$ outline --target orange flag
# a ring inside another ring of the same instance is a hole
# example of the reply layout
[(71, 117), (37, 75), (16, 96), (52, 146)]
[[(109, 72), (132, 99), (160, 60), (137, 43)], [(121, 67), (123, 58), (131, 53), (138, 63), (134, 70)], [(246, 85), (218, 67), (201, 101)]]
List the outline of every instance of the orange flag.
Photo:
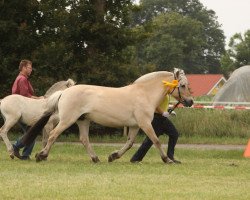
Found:
[(250, 140), (249, 140), (243, 155), (245, 157), (250, 157)]

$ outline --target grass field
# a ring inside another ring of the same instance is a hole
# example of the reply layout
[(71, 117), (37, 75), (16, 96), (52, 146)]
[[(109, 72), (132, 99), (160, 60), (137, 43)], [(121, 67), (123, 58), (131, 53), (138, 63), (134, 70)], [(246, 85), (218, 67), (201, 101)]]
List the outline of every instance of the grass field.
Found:
[[(107, 163), (107, 156), (119, 147), (94, 146), (95, 151), (99, 156), (101, 163), (95, 164), (92, 163), (81, 145), (69, 144), (55, 144), (52, 148), (48, 161), (36, 163), (33, 154), (32, 161), (10, 160), (6, 151), (4, 144), (0, 141), (0, 150), (1, 154), (0, 161), (0, 198), (4, 200), (9, 199), (27, 200), (44, 199), (97, 199), (108, 200), (131, 199), (139, 200), (152, 199), (169, 199), (173, 200), (182, 199), (204, 199), (209, 199), (213, 200), (218, 199), (250, 199), (250, 159), (242, 158), (243, 150), (214, 150), (176, 149), (176, 156), (184, 163), (180, 165), (168, 165), (163, 163), (160, 158), (156, 149), (152, 148), (144, 159), (142, 163), (132, 164), (128, 161), (137, 148), (133, 148), (120, 159), (112, 163)], [(41, 149), (39, 142), (35, 148), (34, 153)]]

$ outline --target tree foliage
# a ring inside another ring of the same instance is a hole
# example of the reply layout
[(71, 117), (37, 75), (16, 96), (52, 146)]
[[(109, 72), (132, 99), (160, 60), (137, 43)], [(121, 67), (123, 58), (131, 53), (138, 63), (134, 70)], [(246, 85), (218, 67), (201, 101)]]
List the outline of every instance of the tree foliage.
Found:
[[(220, 71), (220, 57), (224, 52), (224, 43), (225, 37), (221, 29), (214, 11), (208, 10), (197, 0), (182, 0), (178, 1), (174, 0), (142, 0), (140, 7), (134, 15), (134, 25), (141, 25), (146, 27), (153, 26), (153, 28), (145, 30), (150, 33), (146, 44), (138, 49), (145, 52), (142, 56), (145, 54), (152, 54), (152, 58), (155, 54), (156, 48), (163, 50), (160, 56), (160, 52), (155, 59), (151, 60), (156, 64), (156, 69), (161, 69), (165, 66), (167, 69), (171, 68), (175, 65), (179, 66), (187, 70), (187, 72), (198, 73), (210, 72), (211, 73), (216, 73)], [(138, 60), (149, 62), (148, 57), (142, 57)], [(155, 63), (156, 58), (160, 64)], [(152, 52), (148, 51), (152, 48)], [(155, 40), (158, 36), (158, 41)], [(161, 35), (163, 31), (165, 34)]]
[(1, 59), (0, 66), (2, 72), (0, 76), (1, 92), (1, 96), (3, 96), (10, 93), (10, 89), (15, 77), (18, 72), (18, 66), (20, 59), (24, 57), (30, 59), (32, 53), (39, 45), (39, 38), (37, 34), (33, 34), (36, 32), (36, 20), (34, 20), (38, 17), (37, 8), (38, 10), (38, 5), (37, 1), (33, 0), (26, 1), (24, 0), (14, 0), (12, 1), (1, 1), (0, 6), (0, 61)]
[(126, 84), (135, 78), (137, 69), (131, 63), (130, 53), (125, 53), (124, 50), (128, 46), (134, 43), (133, 33), (129, 27), (132, 2), (129, 0), (92, 0), (88, 1), (82, 0), (77, 1), (69, 0), (61, 0), (55, 1), (47, 0), (35, 1), (37, 0), (19, 1), (3, 1), (0, 8), (0, 34), (1, 38), (0, 55), (2, 61), (0, 65), (3, 70), (1, 81), (6, 86), (1, 92), (1, 97), (10, 93), (10, 88), (18, 71), (18, 64), (20, 60), (25, 58), (33, 61), (34, 74), (32, 76), (37, 78), (32, 80), (38, 93), (42, 94), (46, 89), (56, 81), (71, 77), (78, 82), (83, 82), (91, 84), (119, 86)]
[(128, 84), (144, 73), (155, 70), (171, 70), (175, 66), (181, 67), (192, 73), (208, 71), (214, 73), (220, 71), (218, 59), (223, 51), (224, 37), (213, 11), (206, 10), (198, 0), (143, 0), (140, 5), (134, 5), (132, 0), (55, 0), (14, 0), (10, 1), (0, 1), (0, 65), (2, 72), (0, 76), (1, 87), (0, 92), (1, 97), (8, 95), (12, 84), (18, 72), (18, 65), (21, 59), (32, 59), (34, 71), (31, 79), (37, 95), (41, 95), (55, 82), (63, 79), (72, 78), (79, 83), (84, 83), (109, 86), (122, 86)]
[(237, 33), (230, 38), (230, 40), (227, 51), (225, 53), (221, 58), (221, 66), (225, 75), (228, 76), (229, 76), (231, 72), (240, 67), (246, 65), (250, 65), (250, 30), (248, 30), (243, 34)]

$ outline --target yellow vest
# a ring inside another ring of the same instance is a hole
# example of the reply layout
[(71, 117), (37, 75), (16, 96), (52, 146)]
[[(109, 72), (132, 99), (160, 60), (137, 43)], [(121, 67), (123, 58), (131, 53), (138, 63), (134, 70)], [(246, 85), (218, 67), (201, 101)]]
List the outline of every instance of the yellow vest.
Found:
[(160, 107), (159, 105), (160, 109), (162, 109), (163, 112), (167, 112), (169, 105), (169, 95), (167, 94), (164, 98), (164, 99), (160, 105)]

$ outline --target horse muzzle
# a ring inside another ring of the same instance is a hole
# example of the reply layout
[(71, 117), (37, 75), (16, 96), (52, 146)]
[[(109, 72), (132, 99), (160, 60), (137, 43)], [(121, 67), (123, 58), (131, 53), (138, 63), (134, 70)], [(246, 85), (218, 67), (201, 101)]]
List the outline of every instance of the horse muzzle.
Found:
[(191, 107), (193, 104), (194, 103), (193, 99), (184, 99), (182, 103), (185, 107)]

